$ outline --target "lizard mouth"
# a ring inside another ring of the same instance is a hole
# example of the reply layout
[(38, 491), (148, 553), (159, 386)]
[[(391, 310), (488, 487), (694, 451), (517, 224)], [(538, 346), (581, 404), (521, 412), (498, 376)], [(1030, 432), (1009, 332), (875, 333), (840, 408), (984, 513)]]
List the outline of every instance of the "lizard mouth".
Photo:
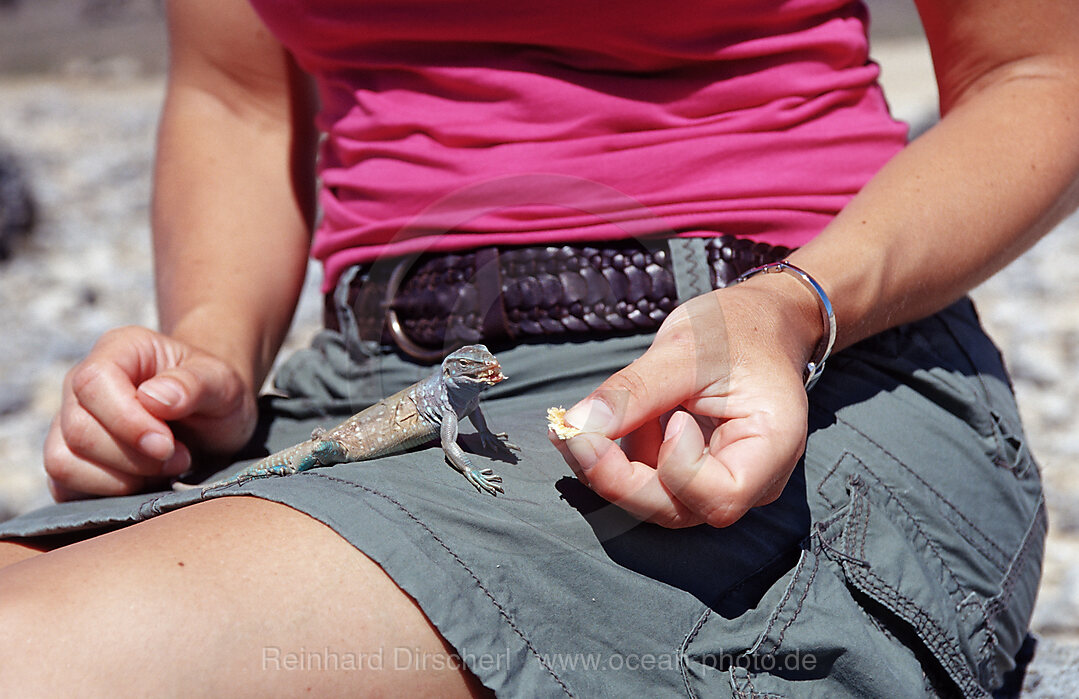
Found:
[(493, 385), (505, 380), (507, 377), (502, 372), (500, 367), (498, 364), (485, 368), (478, 376), (478, 378), (489, 385)]

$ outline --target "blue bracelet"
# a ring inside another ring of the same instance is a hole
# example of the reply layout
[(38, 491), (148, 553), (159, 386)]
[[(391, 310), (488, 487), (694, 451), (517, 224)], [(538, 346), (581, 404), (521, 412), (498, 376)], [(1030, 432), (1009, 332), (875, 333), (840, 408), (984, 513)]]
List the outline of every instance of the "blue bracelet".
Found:
[(808, 362), (804, 376), (804, 384), (807, 391), (812, 388), (824, 370), (825, 362), (830, 355), (836, 338), (837, 327), (832, 305), (825, 291), (808, 273), (796, 266), (784, 261), (780, 261), (763, 265), (747, 271), (735, 280), (735, 285), (761, 273), (776, 273), (785, 272), (797, 278), (817, 295), (820, 305), (823, 324), (826, 329), (826, 335), (818, 346), (811, 361)]

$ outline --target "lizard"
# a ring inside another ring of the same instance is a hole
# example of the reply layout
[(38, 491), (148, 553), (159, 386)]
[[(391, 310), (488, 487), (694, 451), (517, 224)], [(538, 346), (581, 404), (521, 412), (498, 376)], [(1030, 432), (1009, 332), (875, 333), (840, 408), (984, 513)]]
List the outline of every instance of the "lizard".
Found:
[(506, 433), (491, 433), (479, 405), (479, 397), (483, 390), (506, 379), (496, 358), (484, 345), (468, 345), (450, 353), (428, 377), (368, 407), (329, 430), (316, 428), (309, 439), (265, 457), (230, 478), (203, 486), (193, 486), (177, 483), (172, 487), (177, 490), (202, 487), (203, 493), (263, 477), (285, 476), (315, 468), (372, 459), (402, 452), (438, 437), (448, 463), (479, 491), (495, 495), (503, 493), (502, 478), (488, 468), (477, 469), (457, 442), (460, 420), (467, 416), (478, 431), (484, 448), (502, 444), (511, 449), (519, 449), (507, 440)]

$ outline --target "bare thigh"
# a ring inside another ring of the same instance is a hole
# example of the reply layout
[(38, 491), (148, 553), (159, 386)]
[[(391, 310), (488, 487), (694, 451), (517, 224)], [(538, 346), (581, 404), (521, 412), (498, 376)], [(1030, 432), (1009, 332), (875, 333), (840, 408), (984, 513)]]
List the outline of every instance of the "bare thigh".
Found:
[(20, 542), (0, 541), (0, 570), (7, 566), (34, 556), (43, 553), (42, 549)]
[[(1, 551), (0, 593), (0, 695), (39, 694), (76, 685), (84, 694), (114, 694), (119, 677), (132, 694), (163, 696), (181, 694), (292, 695), (305, 690), (321, 695), (400, 693), (421, 696), (467, 696), (484, 692), (469, 672), (456, 669), (451, 650), (415, 604), (375, 563), (318, 521), (283, 505), (248, 497), (229, 497), (202, 503), (41, 555), (8, 544)], [(394, 668), (393, 659), (396, 647), (446, 662), (430, 662), (425, 670)]]

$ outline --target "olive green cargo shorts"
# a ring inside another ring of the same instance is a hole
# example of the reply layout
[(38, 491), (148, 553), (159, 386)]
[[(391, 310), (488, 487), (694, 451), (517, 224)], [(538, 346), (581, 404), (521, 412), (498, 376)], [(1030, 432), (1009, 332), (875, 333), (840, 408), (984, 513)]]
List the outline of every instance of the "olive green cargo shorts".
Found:
[[(811, 393), (808, 450), (780, 499), (724, 529), (669, 530), (636, 521), (581, 486), (546, 439), (545, 408), (572, 404), (647, 348), (650, 336), (548, 345), (523, 345), (498, 353), (509, 380), (488, 390), (481, 405), (493, 430), (506, 431), (522, 451), (488, 454), (465, 426), (462, 442), (477, 463), (504, 476), (505, 496), (482, 496), (446, 464), (438, 445), (370, 462), (347, 464), (213, 491), (204, 497), (251, 495), (287, 504), (325, 523), (380, 564), (419, 605), (457, 651), (452, 657), (422, 657), (409, 648), (278, 649), (262, 661), (268, 672), (288, 672), (290, 667), (356, 669), (359, 688), (364, 667), (411, 669), (463, 662), (488, 686), (507, 696), (868, 696), (981, 695), (999, 685), (1025, 635), (1038, 586), (1046, 523), (1038, 469), (1027, 451), (1009, 382), (997, 350), (982, 332), (971, 304), (965, 300), (931, 318), (884, 333), (836, 355)], [(277, 380), (284, 397), (265, 397), (262, 428), (246, 456), (252, 458), (288, 445), (425, 376), (428, 370), (386, 353), (365, 353), (328, 331), (287, 363)], [(25, 536), (120, 527), (200, 500), (201, 491), (151, 494), (50, 506), (0, 525), (0, 536)]]

